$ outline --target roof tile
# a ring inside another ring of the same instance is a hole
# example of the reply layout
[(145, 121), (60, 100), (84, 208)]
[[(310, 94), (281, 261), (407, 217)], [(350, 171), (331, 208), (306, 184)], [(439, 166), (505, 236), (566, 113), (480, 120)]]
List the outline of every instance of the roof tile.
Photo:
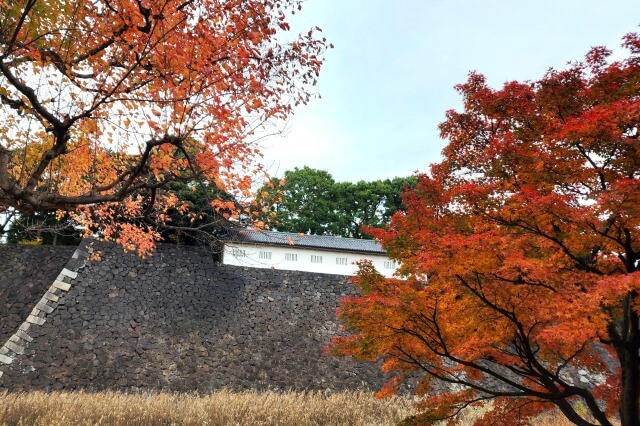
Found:
[(223, 239), (227, 241), (245, 242), (283, 246), (292, 246), (361, 252), (384, 254), (385, 252), (377, 241), (373, 240), (358, 239), (319, 235), (310, 235), (297, 233), (268, 231), (264, 230), (259, 231), (247, 229), (240, 229), (236, 230), (231, 230)]

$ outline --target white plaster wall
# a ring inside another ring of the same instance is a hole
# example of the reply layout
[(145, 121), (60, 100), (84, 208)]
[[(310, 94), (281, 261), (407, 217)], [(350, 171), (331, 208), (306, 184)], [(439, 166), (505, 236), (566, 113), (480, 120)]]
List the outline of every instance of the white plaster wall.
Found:
[[(233, 243), (225, 243), (223, 257), (223, 264), (261, 268), (269, 268), (346, 275), (355, 275), (357, 268), (354, 262), (364, 259), (371, 260), (378, 271), (384, 276), (391, 277), (397, 268), (390, 269), (385, 267), (385, 262), (390, 262), (386, 256), (314, 249), (310, 248), (271, 246), (258, 246), (235, 242)], [(271, 252), (271, 259), (260, 259), (260, 251)], [(322, 256), (322, 263), (311, 263), (311, 255)], [(297, 255), (297, 261), (286, 261), (286, 253)], [(346, 265), (340, 265), (336, 263), (336, 258), (347, 258)], [(243, 250), (246, 256), (240, 256), (237, 252)]]

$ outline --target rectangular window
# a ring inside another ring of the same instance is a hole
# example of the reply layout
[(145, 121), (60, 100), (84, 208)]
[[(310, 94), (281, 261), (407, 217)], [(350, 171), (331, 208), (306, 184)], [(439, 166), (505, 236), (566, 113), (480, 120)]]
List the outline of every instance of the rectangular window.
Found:
[(260, 251), (259, 254), (259, 258), (261, 259), (268, 260), (272, 258), (272, 252), (268, 251)]
[(232, 251), (232, 255), (235, 257), (245, 257), (246, 255), (246, 254), (245, 250), (236, 248), (233, 248)]
[(396, 269), (397, 265), (395, 261), (385, 261), (384, 264), (384, 268), (387, 269)]
[(322, 263), (322, 256), (318, 255), (311, 255), (311, 263)]
[(347, 265), (347, 258), (345, 257), (337, 257), (336, 260), (336, 264), (339, 265)]
[(285, 253), (285, 260), (288, 261), (297, 261), (297, 254), (293, 253)]

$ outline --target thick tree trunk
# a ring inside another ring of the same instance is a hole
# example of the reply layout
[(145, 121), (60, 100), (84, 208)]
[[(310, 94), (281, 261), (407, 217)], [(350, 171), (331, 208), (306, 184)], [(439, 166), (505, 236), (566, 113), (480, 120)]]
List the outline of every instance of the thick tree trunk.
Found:
[(621, 366), (621, 395), (620, 410), (621, 426), (640, 426), (640, 410), (639, 406), (640, 392), (640, 358), (639, 353), (640, 347), (639, 342), (640, 338), (639, 331), (638, 315), (633, 308), (634, 295), (630, 295), (626, 297), (624, 309), (625, 317), (624, 341), (618, 350)]
[(640, 412), (638, 406), (638, 365), (639, 359), (636, 348), (635, 354), (629, 353), (629, 357), (625, 361), (622, 371), (622, 390), (620, 410), (621, 426), (640, 426)]

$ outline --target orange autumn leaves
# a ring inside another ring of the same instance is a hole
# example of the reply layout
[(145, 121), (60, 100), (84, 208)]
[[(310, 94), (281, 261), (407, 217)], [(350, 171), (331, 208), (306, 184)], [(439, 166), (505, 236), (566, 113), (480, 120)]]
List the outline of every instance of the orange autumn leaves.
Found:
[[(281, 32), (288, 28), (287, 15), (301, 6), (298, 0), (164, 0), (40, 1), (26, 0), (2, 4), (0, 41), (1, 49), (0, 112), (4, 119), (0, 131), (0, 209), (73, 211), (79, 223), (148, 251), (156, 237), (151, 229), (161, 224), (164, 213), (178, 204), (162, 191), (170, 181), (203, 182), (243, 198), (250, 195), (251, 179), (263, 173), (255, 161), (260, 155), (254, 143), (264, 123), (287, 118), (295, 105), (309, 101), (327, 44), (312, 31), (290, 42), (283, 42)], [(121, 228), (103, 221), (102, 217), (128, 223)], [(133, 212), (122, 203), (139, 204), (135, 216), (127, 216)]]
[[(569, 418), (579, 423), (593, 416), (603, 425), (620, 409), (622, 424), (637, 422), (638, 383), (623, 383), (637, 376), (638, 365), (623, 365), (624, 372), (606, 364), (607, 358), (633, 356), (639, 352), (638, 323), (640, 280), (640, 144), (638, 139), (640, 120), (640, 36), (630, 33), (623, 43), (631, 54), (623, 61), (608, 62), (608, 50), (596, 47), (583, 62), (562, 71), (550, 70), (540, 81), (510, 82), (497, 90), (488, 86), (483, 75), (471, 73), (467, 82), (456, 87), (464, 99), (464, 111), (450, 111), (439, 129), (449, 142), (443, 152), (445, 159), (421, 177), (416, 189), (404, 195), (406, 211), (395, 214), (388, 229), (369, 231), (380, 240), (391, 258), (401, 262), (400, 272), (404, 279), (384, 279), (365, 265), (355, 282), (363, 295), (344, 299), (339, 314), (353, 334), (335, 340), (334, 352), (371, 360), (384, 357), (384, 369), (402, 375), (417, 372), (422, 376), (418, 389), (428, 396), (424, 403), (425, 419), (445, 418), (470, 402), (494, 399), (495, 405), (478, 424), (494, 424), (515, 410), (527, 417), (556, 406)], [(566, 378), (579, 368), (600, 376), (594, 389)], [(437, 380), (447, 383), (449, 391), (436, 395), (427, 392)], [(574, 412), (573, 402), (586, 403), (588, 414)], [(396, 377), (382, 391), (383, 395), (401, 384)]]

